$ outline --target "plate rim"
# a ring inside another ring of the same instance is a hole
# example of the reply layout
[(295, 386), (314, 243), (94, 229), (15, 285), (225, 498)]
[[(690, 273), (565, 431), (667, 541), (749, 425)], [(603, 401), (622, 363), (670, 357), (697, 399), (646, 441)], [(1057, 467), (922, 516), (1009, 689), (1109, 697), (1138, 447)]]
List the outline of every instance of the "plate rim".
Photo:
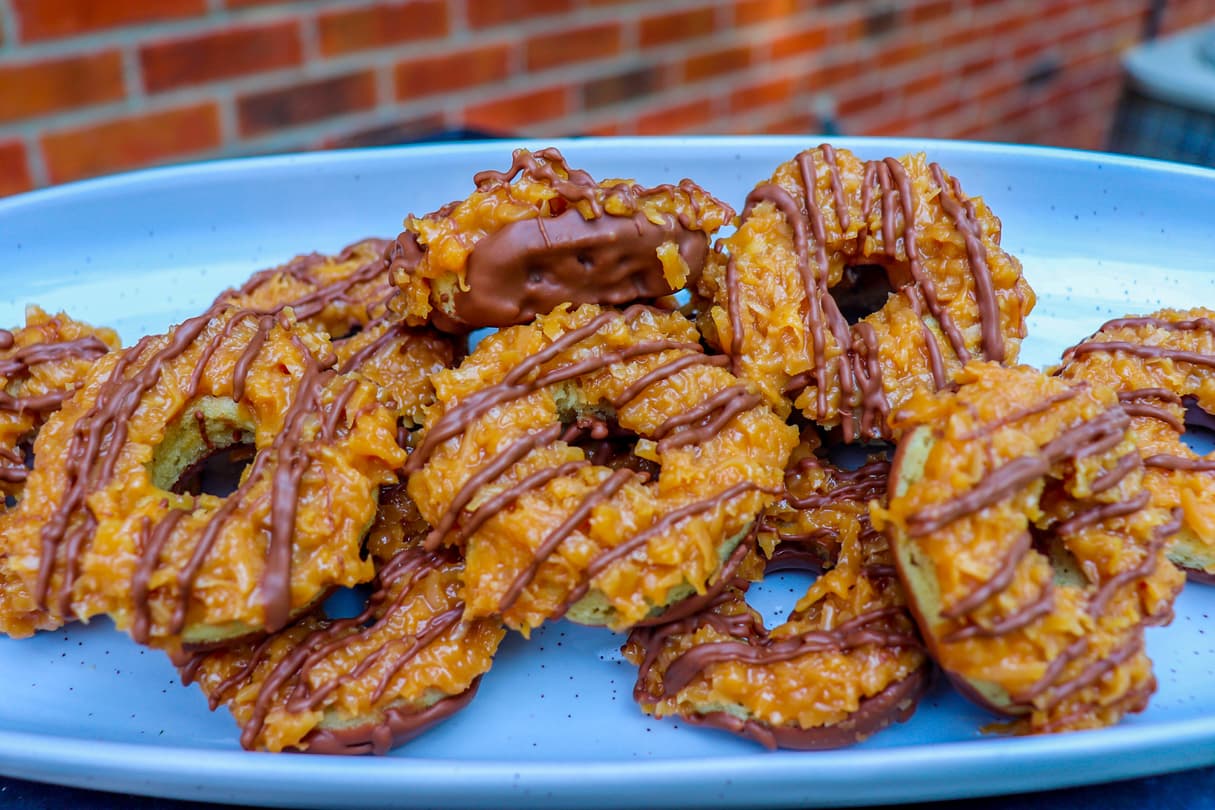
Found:
[(193, 179), (206, 175), (279, 170), (294, 166), (308, 167), (318, 165), (396, 158), (403, 154), (425, 156), (465, 152), (497, 152), (505, 148), (540, 148), (546, 146), (596, 150), (648, 146), (693, 146), (699, 148), (727, 149), (758, 144), (804, 148), (826, 142), (856, 151), (887, 145), (889, 154), (939, 150), (957, 151), (996, 156), (1022, 155), (1056, 161), (1077, 161), (1188, 176), (1215, 181), (1215, 168), (1147, 157), (1043, 145), (935, 138), (810, 135), (593, 136), (552, 138), (528, 137), (428, 142), (369, 147), (219, 158), (137, 169), (59, 184), (0, 198), (0, 216), (23, 207), (52, 203), (63, 197), (92, 194), (142, 183)]
[[(1150, 726), (1129, 725), (1049, 737), (985, 739), (837, 751), (754, 753), (698, 759), (588, 761), (550, 760), (538, 761), (323, 757), (114, 742), (0, 729), (0, 774), (51, 783), (166, 797), (319, 806), (375, 806), (392, 803), (458, 805), (519, 800), (532, 806), (595, 805), (671, 806), (687, 802), (687, 789), (716, 788), (711, 804), (719, 806), (814, 803), (837, 805), (856, 804), (856, 783), (870, 779), (862, 801), (916, 801), (999, 794), (1089, 784), (1215, 764), (1215, 718), (1215, 714)], [(861, 152), (902, 153), (920, 151), (1104, 165), (1215, 183), (1215, 169), (1125, 155), (1042, 146), (936, 139), (800, 135), (792, 136), (699, 136), (521, 139), (446, 142), (222, 159), (137, 170), (45, 188), (0, 200), (0, 216), (145, 185), (172, 189), (177, 183), (359, 163), (409, 161), (454, 154), (501, 154), (506, 148), (549, 146), (586, 152), (659, 147), (718, 152), (761, 145), (796, 150), (824, 141)], [(995, 759), (1006, 766), (977, 784), (971, 766)], [(352, 784), (365, 790), (356, 796), (346, 792)], [(1090, 767), (1068, 768), (1079, 757)], [(629, 796), (614, 792), (627, 783)]]

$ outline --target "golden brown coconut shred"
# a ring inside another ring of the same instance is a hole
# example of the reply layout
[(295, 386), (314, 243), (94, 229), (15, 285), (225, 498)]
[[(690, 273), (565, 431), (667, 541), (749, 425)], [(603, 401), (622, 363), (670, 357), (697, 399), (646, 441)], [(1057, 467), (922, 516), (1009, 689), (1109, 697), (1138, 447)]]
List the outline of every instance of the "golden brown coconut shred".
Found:
[(1153, 506), (1180, 510), (1183, 524), (1167, 549), (1170, 559), (1196, 580), (1215, 583), (1215, 455), (1200, 456), (1181, 440), (1192, 414), (1208, 425), (1215, 410), (1215, 312), (1205, 309), (1165, 310), (1146, 316), (1131, 316), (1110, 321), (1089, 338), (1066, 351), (1057, 373), (1069, 380), (1085, 380), (1114, 387), (1130, 422), (1145, 467), (1144, 486), (1151, 492)]
[[(681, 315), (639, 305), (617, 312), (586, 304), (573, 311), (563, 307), (529, 325), (505, 329), (485, 339), (461, 365), (434, 378), (439, 401), (410, 460), (409, 490), (424, 517), (435, 527), (431, 542), (458, 546), (466, 552), (465, 599), (470, 617), (502, 614), (508, 626), (525, 630), (566, 614), (573, 620), (624, 629), (680, 598), (701, 591), (776, 492), (797, 434), (759, 402), (759, 397), (701, 350), (694, 325)], [(632, 454), (657, 466), (657, 477), (599, 462), (578, 441), (617, 430), (632, 438)]]
[(887, 531), (921, 629), (938, 663), (966, 693), (995, 711), (1019, 717), (1018, 731), (1045, 732), (1106, 726), (1144, 708), (1156, 684), (1143, 646), (1144, 626), (1167, 623), (1184, 577), (1164, 556), (1164, 544), (1177, 526), (1176, 514), (1149, 505), (1138, 452), (1115, 393), (1104, 386), (1067, 383), (1027, 367), (1003, 368), (987, 363), (971, 363), (959, 375), (958, 392), (916, 393), (894, 417), (904, 435), (894, 465), (888, 508), (873, 508), (874, 525)]
[[(781, 415), (796, 410), (823, 427), (841, 427), (846, 441), (861, 437), (893, 437), (885, 419), (917, 388), (940, 389), (969, 358), (1014, 362), (1035, 299), (1016, 259), (1000, 249), (1000, 222), (981, 199), (966, 197), (957, 181), (922, 155), (863, 162), (849, 152), (823, 145), (785, 163), (749, 194), (739, 230), (721, 242), (725, 252), (713, 254), (696, 289), (703, 303), (699, 322), (709, 338), (733, 358), (735, 373), (753, 382)], [(849, 323), (838, 300), (854, 267), (873, 264), (882, 267), (893, 292), (856, 323)]]
[[(334, 374), (326, 335), (282, 316), (213, 309), (164, 335), (146, 338), (124, 353), (104, 356), (92, 367), (79, 394), (47, 422), (34, 445), (39, 463), (6, 531), (14, 569), (26, 585), (32, 605), (11, 605), (15, 615), (3, 617), (6, 632), (20, 632), (23, 612), (45, 610), (55, 620), (108, 614), (138, 640), (160, 646), (215, 644), (263, 629), (274, 630), (324, 596), (332, 587), (369, 581), (375, 571), (360, 555), (362, 539), (374, 516), (379, 486), (392, 483), (405, 455), (397, 443), (395, 415), (377, 403), (374, 388), (355, 376)], [(248, 443), (256, 452), (236, 491), (225, 497), (172, 492), (181, 472), (214, 449)]]

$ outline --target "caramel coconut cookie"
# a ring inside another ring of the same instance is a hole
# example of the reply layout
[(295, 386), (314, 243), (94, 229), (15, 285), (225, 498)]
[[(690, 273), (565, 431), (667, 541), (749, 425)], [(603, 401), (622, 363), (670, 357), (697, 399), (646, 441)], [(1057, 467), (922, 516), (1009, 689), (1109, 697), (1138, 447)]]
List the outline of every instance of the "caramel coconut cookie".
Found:
[(43, 424), (71, 398), (82, 384), (87, 372), (100, 357), (119, 348), (119, 339), (111, 329), (93, 327), (62, 314), (50, 315), (34, 305), (26, 309), (26, 326), (10, 330), (0, 329), (0, 625), (19, 635), (28, 635), (39, 629), (52, 629), (62, 623), (44, 612), (28, 609), (32, 601), (28, 588), (19, 575), (10, 569), (8, 533), (12, 517), (11, 510), (22, 497), (33, 462), (33, 444)]
[(959, 373), (957, 392), (916, 393), (892, 420), (903, 436), (894, 462), (888, 508), (874, 508), (874, 523), (889, 534), (900, 574), (925, 639), (937, 661), (966, 694), (990, 709), (1016, 717), (1018, 730), (1035, 733), (1106, 726), (1145, 708), (1156, 684), (1144, 647), (1144, 626), (1167, 623), (1184, 577), (1164, 556), (1165, 543), (1178, 526), (1178, 515), (1152, 505), (1128, 418), (1113, 390), (1096, 384), (1073, 384), (1026, 367), (1007, 368), (975, 362)]
[(735, 373), (753, 383), (782, 415), (796, 409), (821, 427), (841, 427), (845, 441), (894, 436), (886, 417), (919, 388), (940, 389), (967, 360), (1014, 361), (1025, 332), (1025, 319), (1036, 301), (1017, 260), (1000, 248), (1000, 222), (980, 199), (966, 196), (957, 180), (920, 155), (863, 162), (850, 153), (826, 145), (799, 154), (749, 193), (739, 229), (719, 244), (725, 251), (713, 254), (695, 288), (700, 300), (700, 323), (708, 338), (731, 356)]
[(460, 597), (462, 563), (452, 549), (428, 552), (413, 544), (395, 551), (379, 568), (376, 588), (360, 615), (344, 620), (309, 616), (258, 643), (251, 642), (179, 659), (183, 683), (197, 682), (213, 708), (226, 705), (241, 726), (241, 743), (246, 749), (337, 754), (385, 753), (466, 706), (474, 698), (480, 677), (488, 670), (505, 630), (493, 619), (464, 621)]
[(1166, 310), (1146, 316), (1121, 318), (1107, 322), (1093, 336), (1066, 351), (1058, 374), (1069, 380), (1087, 380), (1114, 388), (1131, 420), (1131, 428), (1145, 467), (1144, 486), (1150, 492), (1153, 506), (1181, 510), (1181, 527), (1168, 546), (1168, 556), (1194, 580), (1215, 583), (1215, 455), (1199, 456), (1182, 441), (1189, 418), (1209, 425), (1215, 410), (1215, 312), (1203, 308), (1184, 311)]
[[(369, 581), (375, 575), (372, 563), (361, 556), (362, 539), (375, 514), (379, 487), (393, 482), (406, 457), (396, 440), (396, 416), (377, 402), (374, 388), (358, 376), (334, 373), (332, 351), (325, 333), (280, 316), (214, 308), (163, 335), (146, 338), (124, 352), (104, 356), (93, 366), (76, 396), (43, 427), (34, 446), (39, 462), (5, 532), (12, 566), (28, 590), (29, 605), (12, 604), (3, 624), (6, 633), (22, 634), (25, 615), (44, 615), (52, 622), (108, 614), (138, 641), (168, 648), (222, 644), (251, 633), (278, 630), (335, 587)], [(174, 491), (186, 471), (210, 454), (239, 444), (251, 448), (252, 458), (235, 491), (223, 497)]]
[[(694, 325), (680, 314), (637, 305), (621, 312), (586, 304), (574, 310), (561, 307), (530, 325), (507, 328), (485, 339), (459, 367), (435, 376), (438, 402), (409, 461), (409, 492), (433, 528), (427, 545), (460, 547), (466, 554), (464, 597), (469, 618), (501, 614), (508, 626), (526, 631), (544, 621), (565, 616), (578, 622), (626, 629), (685, 597), (701, 592), (777, 493), (797, 434), (763, 404), (758, 394), (723, 368), (725, 358), (704, 355)], [(632, 464), (610, 463), (601, 442), (623, 443)]]
[(526, 323), (562, 304), (594, 303), (616, 305), (665, 296), (695, 280), (701, 272), (713, 233), (734, 217), (734, 211), (689, 180), (647, 189), (631, 180), (594, 181), (586, 172), (569, 167), (559, 150), (549, 148), (537, 151), (517, 150), (507, 172), (485, 171), (475, 175), (476, 190), (465, 200), (452, 203), (427, 217), (409, 217), (392, 253), (394, 278), (402, 293), (394, 305), (412, 324), (428, 323), (458, 334), (480, 327), (500, 327)]
[[(768, 631), (759, 614), (746, 603), (747, 580), (739, 577), (701, 613), (674, 622), (633, 631), (623, 652), (640, 667), (633, 695), (645, 711), (658, 717), (677, 716), (692, 724), (714, 726), (755, 740), (769, 748), (826, 749), (851, 745), (911, 715), (929, 683), (930, 666), (894, 574), (886, 539), (871, 530), (863, 532), (861, 522), (841, 516), (834, 536), (836, 552), (825, 571), (807, 591), (784, 623)], [(768, 568), (818, 567), (814, 555), (793, 554), (774, 558)]]

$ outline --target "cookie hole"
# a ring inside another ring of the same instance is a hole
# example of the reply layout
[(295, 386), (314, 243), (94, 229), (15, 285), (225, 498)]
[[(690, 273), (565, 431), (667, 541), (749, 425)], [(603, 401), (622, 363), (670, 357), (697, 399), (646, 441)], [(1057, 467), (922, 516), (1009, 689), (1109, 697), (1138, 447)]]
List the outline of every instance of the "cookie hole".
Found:
[(1215, 450), (1215, 416), (1208, 413), (1198, 406), (1196, 399), (1192, 397), (1186, 397), (1183, 401), (1185, 408), (1185, 423), (1186, 429), (1181, 438), (1184, 444), (1199, 455), (1206, 455)]
[(845, 266), (840, 282), (831, 289), (831, 293), (841, 313), (849, 324), (854, 324), (884, 307), (890, 294), (895, 291), (886, 268), (875, 264)]
[(653, 462), (635, 455), (634, 451), (638, 438), (636, 434), (623, 428), (611, 416), (595, 415), (583, 415), (576, 418), (568, 418), (564, 423), (567, 428), (565, 438), (568, 443), (583, 450), (591, 464), (617, 469), (628, 468), (656, 479), (660, 470), (659, 466)]
[[(19, 441), (11, 452), (7, 450), (0, 454), (0, 467), (9, 467), (15, 472), (23, 467), (27, 470), (32, 470), (34, 466), (34, 458), (32, 438), (28, 437)], [(4, 505), (5, 509), (15, 508), (19, 500), (12, 494), (4, 493)]]
[(239, 477), (252, 455), (255, 427), (243, 406), (227, 398), (203, 397), (166, 426), (163, 438), (157, 446), (148, 465), (149, 476), (153, 486), (180, 494), (208, 494), (224, 497), (233, 490), (224, 491), (231, 479), (239, 483)]
[(886, 442), (875, 442), (866, 444), (850, 444), (836, 443), (829, 446), (826, 451), (827, 459), (833, 464), (845, 470), (854, 471), (869, 463), (873, 456), (878, 455), (884, 456), (888, 460), (892, 460), (896, 449), (896, 445)]
[(356, 323), (351, 325), (347, 331), (337, 334), (331, 335), (331, 340), (336, 341), (345, 340), (354, 337), (363, 331), (363, 326)]
[(373, 591), (373, 587), (369, 584), (350, 588), (340, 588), (334, 591), (323, 603), (323, 611), (325, 616), (331, 619), (341, 619), (357, 617), (362, 613)]
[(797, 603), (817, 578), (815, 573), (805, 570), (784, 569), (768, 572), (762, 581), (752, 584), (747, 593), (747, 601), (762, 617), (765, 629), (772, 629), (788, 621)]
[(595, 263), (589, 254), (583, 253), (578, 253), (576, 257), (577, 262), (586, 270), (590, 271), (594, 269)]
[(238, 488), (244, 472), (252, 462), (256, 452), (255, 448), (252, 444), (242, 443), (211, 452), (185, 470), (179, 479), (170, 489), (177, 494), (208, 495), (225, 498)]

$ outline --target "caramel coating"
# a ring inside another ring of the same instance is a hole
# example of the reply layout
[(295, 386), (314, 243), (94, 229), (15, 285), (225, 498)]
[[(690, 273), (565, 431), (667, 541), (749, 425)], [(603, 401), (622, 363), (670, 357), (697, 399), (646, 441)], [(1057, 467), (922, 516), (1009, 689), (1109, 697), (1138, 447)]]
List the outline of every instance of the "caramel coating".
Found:
[(295, 257), (285, 264), (255, 273), (239, 288), (226, 291), (216, 298), (215, 305), (239, 309), (248, 309), (271, 314), (290, 306), (297, 320), (322, 327), (335, 341), (386, 315), (388, 301), (396, 294), (390, 280), (387, 253), (392, 243), (388, 240), (369, 238), (350, 244), (333, 257), (315, 252)]
[[(253, 632), (277, 630), (337, 586), (367, 582), (375, 573), (371, 562), (360, 557), (361, 541), (375, 514), (379, 486), (392, 483), (406, 455), (397, 443), (395, 415), (377, 403), (375, 388), (356, 376), (336, 374), (326, 334), (280, 316), (212, 309), (163, 335), (145, 338), (125, 352), (105, 355), (91, 368), (78, 394), (45, 424), (34, 446), (39, 462), (6, 532), (12, 566), (28, 589), (29, 604), (12, 604), (0, 624), (10, 634), (22, 634), (24, 617), (44, 610), (52, 621), (108, 614), (137, 640), (161, 647), (216, 645)], [(226, 497), (180, 494), (172, 490), (184, 471), (216, 449), (250, 444), (256, 452), (236, 491)]]
[(874, 548), (884, 547), (884, 541), (875, 537), (869, 516), (869, 501), (885, 498), (890, 464), (883, 455), (872, 455), (857, 469), (845, 469), (827, 460), (821, 438), (815, 428), (805, 427), (786, 471), (784, 496), (766, 509), (759, 526), (758, 542), (765, 555), (779, 566), (783, 557), (792, 566), (826, 571), (840, 554), (841, 534), (856, 533)]
[(319, 326), (331, 335), (340, 373), (357, 372), (377, 387), (379, 400), (398, 415), (407, 430), (419, 425), (423, 409), (433, 403), (434, 393), (429, 377), (439, 370), (451, 366), (459, 348), (452, 339), (425, 327), (410, 327), (392, 315), (386, 304), (397, 292), (390, 280), (388, 253), (391, 241), (379, 239), (366, 239), (347, 246), (334, 257), (316, 253), (300, 256), (283, 265), (256, 273), (238, 289), (226, 291), (216, 299), (216, 305), (251, 309), (261, 313), (276, 314), (290, 307), (295, 318), (307, 324)]
[(409, 327), (402, 322), (378, 318), (367, 324), (361, 331), (333, 343), (339, 373), (355, 373), (373, 385), (379, 402), (397, 416), (403, 429), (412, 430), (420, 425), (425, 410), (435, 402), (435, 392), (431, 380), (434, 374), (453, 365), (458, 349), (452, 340), (430, 329)]
[(13, 330), (0, 330), (0, 617), (9, 617), (19, 635), (30, 635), (38, 629), (52, 629), (62, 624), (42, 611), (28, 610), (31, 598), (25, 583), (9, 566), (8, 524), (11, 520), (10, 506), (20, 500), (29, 473), (27, 453), (44, 422), (72, 396), (97, 358), (120, 347), (119, 339), (111, 329), (93, 327), (62, 314), (51, 316), (35, 305), (26, 309), (26, 326)]
[(0, 330), (0, 496), (18, 496), (28, 475), (23, 444), (31, 444), (40, 427), (77, 389), (88, 370), (98, 358), (120, 347), (118, 336), (111, 329), (94, 327), (61, 314), (51, 316), (35, 305), (26, 309), (26, 326), (13, 330)]
[[(849, 152), (825, 145), (799, 154), (750, 192), (738, 231), (720, 242), (695, 289), (700, 299), (701, 331), (733, 358), (735, 373), (755, 384), (782, 416), (796, 410), (822, 427), (841, 427), (845, 440), (898, 437), (886, 420), (917, 389), (939, 390), (971, 358), (1010, 362), (1015, 360), (1035, 298), (1016, 259), (1000, 248), (1001, 224), (980, 198), (967, 198), (958, 182), (922, 155), (863, 162)], [(880, 308), (850, 324), (839, 299), (844, 288), (856, 286), (854, 267), (875, 264), (884, 270), (893, 293), (876, 304)]]
[(1152, 506), (1181, 510), (1181, 527), (1168, 546), (1168, 557), (1194, 580), (1215, 582), (1215, 453), (1200, 457), (1183, 442), (1189, 405), (1206, 424), (1215, 413), (1215, 312), (1205, 309), (1165, 310), (1142, 317), (1131, 316), (1110, 321), (1089, 338), (1066, 351), (1057, 373), (1068, 380), (1088, 380), (1117, 390), (1145, 467), (1144, 486), (1151, 494)]
[(563, 303), (594, 303), (618, 305), (663, 296), (681, 289), (700, 274), (711, 235), (735, 216), (732, 209), (689, 180), (647, 189), (630, 180), (611, 179), (596, 183), (586, 172), (571, 168), (557, 149), (517, 150), (507, 172), (485, 171), (475, 176), (476, 190), (466, 198), (423, 217), (408, 216), (393, 253), (393, 277), (402, 294), (393, 305), (411, 324), (429, 323), (452, 332), (525, 323)]
[[(643, 710), (658, 717), (679, 716), (692, 723), (716, 726), (750, 738), (770, 748), (820, 749), (847, 746), (866, 738), (894, 722), (908, 719), (929, 682), (929, 665), (895, 576), (886, 540), (858, 518), (867, 507), (845, 493), (834, 498), (837, 507), (851, 502), (853, 508), (811, 509), (819, 530), (830, 533), (834, 554), (825, 562), (818, 558), (820, 534), (814, 536), (815, 550), (809, 554), (791, 539), (793, 555), (776, 555), (768, 568), (828, 567), (799, 601), (786, 622), (768, 632), (759, 614), (746, 603), (747, 582), (739, 578), (704, 612), (670, 624), (634, 630), (624, 648), (625, 655), (640, 667), (634, 694)], [(811, 484), (804, 467), (792, 482), (799, 494), (789, 498), (831, 497), (835, 490), (824, 479)]]
[(1026, 367), (1003, 368), (991, 363), (971, 363), (958, 374), (958, 392), (917, 392), (893, 418), (903, 435), (894, 464), (888, 508), (873, 507), (873, 523), (888, 534), (918, 622), (936, 660), (968, 696), (994, 710), (1017, 717), (1016, 730), (1035, 733), (1106, 726), (1145, 708), (1156, 683), (1142, 643), (1144, 626), (1167, 623), (1184, 577), (1164, 556), (1164, 543), (1177, 526), (1175, 514), (1150, 505), (1138, 451), (1115, 392), (1098, 384), (1072, 384)]
[[(621, 312), (586, 304), (576, 309), (561, 307), (530, 325), (508, 328), (486, 338), (459, 367), (434, 376), (438, 399), (409, 463), (408, 491), (434, 529), (427, 542), (462, 547), (466, 556), (464, 600), (469, 619), (501, 614), (508, 626), (526, 632), (543, 621), (567, 615), (574, 621), (625, 629), (684, 597), (701, 591), (778, 490), (797, 432), (780, 421), (750, 388), (723, 369), (721, 359), (703, 355), (694, 325), (680, 314), (637, 305)], [(615, 432), (632, 444), (631, 453), (659, 470), (654, 478), (630, 465), (613, 466), (578, 444), (579, 439), (604, 439)]]
[(460, 595), (462, 564), (452, 551), (426, 552), (416, 546), (399, 549), (380, 569), (377, 588), (359, 617), (334, 620), (311, 615), (258, 643), (249, 642), (217, 651), (196, 654), (181, 663), (183, 683), (196, 682), (207, 696), (212, 709), (226, 705), (242, 728), (241, 743), (248, 750), (354, 754), (387, 752), (463, 706), (473, 697), (480, 676), (488, 670), (505, 630), (492, 618), (463, 622)]

